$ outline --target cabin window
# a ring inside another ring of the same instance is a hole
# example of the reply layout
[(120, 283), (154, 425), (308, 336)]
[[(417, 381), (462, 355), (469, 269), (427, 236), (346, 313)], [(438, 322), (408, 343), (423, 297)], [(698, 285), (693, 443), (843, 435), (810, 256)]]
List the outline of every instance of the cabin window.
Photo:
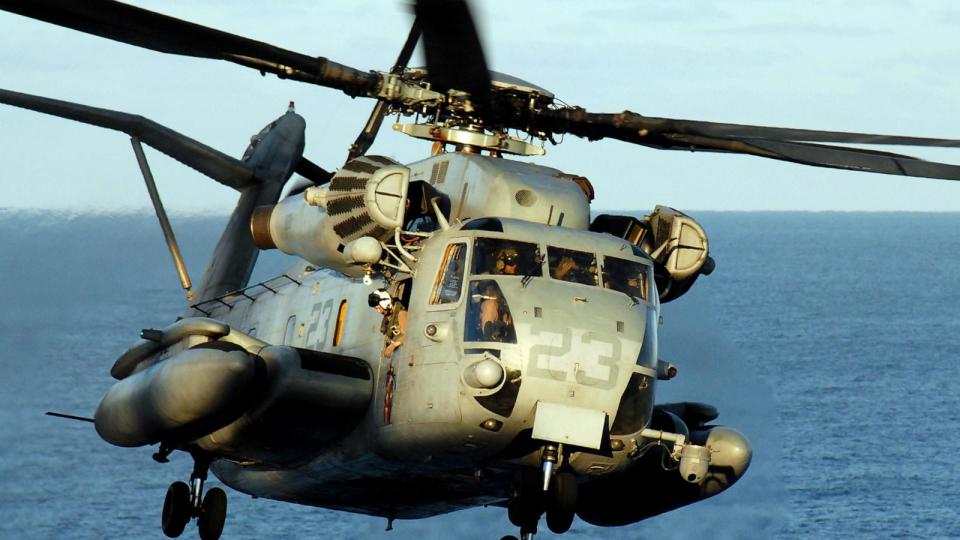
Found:
[(430, 304), (449, 304), (456, 303), (460, 300), (463, 282), (467, 246), (464, 241), (447, 246), (434, 286), (430, 300)]
[(603, 284), (605, 288), (618, 291), (640, 300), (647, 300), (649, 296), (649, 267), (638, 262), (611, 257), (605, 257), (603, 268)]
[(596, 256), (590, 253), (554, 247), (548, 247), (547, 252), (549, 271), (552, 278), (569, 282), (595, 286), (600, 284), (597, 268)]
[(490, 274), (499, 275), (542, 276), (542, 261), (539, 250), (536, 244), (516, 241), (490, 238), (477, 238), (474, 245), (473, 274), (478, 275)]
[(470, 304), (468, 309), (464, 341), (488, 341), (506, 343), (516, 343), (516, 334), (511, 315), (506, 299), (496, 281), (492, 280), (475, 280), (470, 282)]
[(332, 345), (336, 347), (339, 346), (342, 340), (345, 323), (345, 319), (347, 311), (347, 301), (342, 299), (338, 311)]

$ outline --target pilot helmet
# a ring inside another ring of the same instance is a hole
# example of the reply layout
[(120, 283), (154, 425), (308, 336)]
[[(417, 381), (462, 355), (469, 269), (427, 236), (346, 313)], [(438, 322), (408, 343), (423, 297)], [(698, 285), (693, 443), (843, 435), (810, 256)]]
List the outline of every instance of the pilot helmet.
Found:
[(388, 310), (392, 307), (392, 299), (386, 289), (381, 288), (371, 292), (368, 296), (368, 305), (374, 308), (378, 306)]
[(498, 251), (496, 264), (498, 270), (502, 270), (507, 265), (511, 265), (515, 266), (519, 264), (519, 254), (516, 248), (512, 246), (507, 246), (502, 248)]

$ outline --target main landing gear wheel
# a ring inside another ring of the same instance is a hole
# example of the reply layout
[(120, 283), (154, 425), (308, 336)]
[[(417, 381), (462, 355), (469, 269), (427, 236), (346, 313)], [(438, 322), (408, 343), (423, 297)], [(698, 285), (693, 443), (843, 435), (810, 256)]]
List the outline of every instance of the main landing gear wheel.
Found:
[[(167, 537), (176, 538), (182, 534), (187, 523), (193, 518), (197, 518), (197, 524), (201, 540), (218, 540), (223, 532), (227, 508), (227, 500), (225, 492), (219, 488), (211, 488), (204, 497), (204, 485), (211, 460), (211, 456), (198, 452), (190, 452), (194, 459), (194, 466), (189, 485), (183, 482), (175, 482), (169, 486), (164, 502), (162, 517), (162, 531)], [(167, 457), (161, 453), (161, 458)]]
[(203, 499), (197, 523), (201, 540), (218, 540), (222, 533), (225, 521), (227, 508), (227, 500), (225, 492), (219, 488), (211, 488)]
[(576, 508), (578, 488), (576, 478), (571, 472), (558, 472), (553, 477), (550, 485), (549, 496), (547, 500), (546, 521), (549, 529), (556, 534), (561, 534), (569, 530), (572, 524)]
[(162, 531), (167, 537), (175, 538), (180, 536), (191, 517), (192, 510), (190, 490), (189, 486), (182, 481), (178, 481), (171, 484), (168, 488), (164, 502), (162, 516)]
[(538, 522), (544, 510), (545, 502), (540, 471), (532, 468), (522, 468), (514, 477), (513, 493), (508, 504), (508, 517), (512, 523), (520, 528), (520, 540), (531, 540), (537, 531)]
[(508, 504), (508, 517), (513, 525), (523, 528), (531, 528), (536, 529), (536, 524), (543, 510), (543, 494), (540, 474), (538, 470), (530, 468), (525, 468), (520, 470), (514, 478), (514, 489), (513, 494)]

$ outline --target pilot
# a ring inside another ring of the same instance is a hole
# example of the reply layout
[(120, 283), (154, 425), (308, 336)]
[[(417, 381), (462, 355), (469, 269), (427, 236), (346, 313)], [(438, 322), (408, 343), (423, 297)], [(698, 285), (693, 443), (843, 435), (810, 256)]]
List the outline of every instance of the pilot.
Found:
[(638, 297), (645, 300), (647, 297), (647, 293), (645, 285), (646, 281), (644, 274), (634, 274), (626, 280), (627, 290), (629, 295)]
[(620, 272), (609, 271), (605, 270), (603, 273), (603, 288), (615, 290), (619, 292), (625, 292), (623, 285), (624, 279)]
[(481, 292), (482, 301), (480, 307), (480, 328), (484, 341), (509, 341), (513, 331), (512, 320), (497, 286), (493, 282), (488, 282)]
[(579, 270), (578, 266), (572, 257), (566, 255), (562, 257), (557, 265), (551, 267), (551, 276), (555, 279), (570, 281), (577, 281), (576, 275)]
[(496, 274), (513, 275), (519, 274), (519, 255), (516, 248), (508, 245), (500, 249), (498, 252), (496, 260)]
[(634, 274), (628, 273), (622, 271), (608, 272), (604, 272), (604, 287), (618, 291), (632, 297), (636, 297), (642, 300), (646, 299), (647, 294), (644, 285), (646, 277), (642, 274)]
[(383, 353), (385, 358), (390, 358), (395, 350), (403, 344), (407, 323), (407, 315), (406, 310), (398, 300), (391, 298), (390, 294), (384, 289), (379, 289), (368, 295), (368, 304), (384, 316), (380, 330), (385, 336)]

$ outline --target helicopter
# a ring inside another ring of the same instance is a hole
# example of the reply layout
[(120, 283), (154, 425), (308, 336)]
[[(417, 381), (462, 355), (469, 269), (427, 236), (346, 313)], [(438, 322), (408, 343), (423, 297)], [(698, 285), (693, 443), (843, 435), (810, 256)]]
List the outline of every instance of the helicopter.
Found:
[[(256, 213), (248, 206), (239, 231), (251, 224), (258, 248), (277, 247), (305, 259), (278, 280), (250, 286), (228, 271), (208, 272), (186, 317), (161, 330), (151, 330), (114, 365), (119, 396), (106, 396), (97, 430), (116, 445), (161, 444), (158, 459), (174, 449), (190, 452), (197, 462), (187, 497), (182, 483), (170, 486), (164, 532), (175, 532), (185, 513), (197, 516), (202, 538), (218, 536), (220, 495), (201, 497), (206, 467), (239, 490), (287, 500), (399, 518), (423, 516), (475, 504), (505, 504), (524, 537), (532, 535), (545, 506), (549, 528), (558, 533), (574, 513), (593, 523), (617, 524), (689, 498), (694, 485), (726, 488), (749, 464), (749, 444), (731, 429), (706, 427), (715, 411), (697, 404), (652, 407), (654, 381), (671, 377), (671, 367), (655, 357), (658, 305), (684, 293), (698, 274), (712, 270), (705, 234), (691, 218), (671, 209), (658, 209), (645, 221), (616, 216), (590, 219), (587, 205), (591, 189), (587, 180), (503, 159), (509, 151), (537, 152), (535, 145), (486, 130), (520, 101), (549, 112), (551, 93), (517, 79), (494, 75), (464, 96), (454, 82), (447, 91), (454, 116), (401, 128), (446, 147), (422, 162), (405, 165), (361, 152), (332, 175), (295, 159), (302, 149), (286, 154), (284, 175), (294, 167), (314, 181), (290, 189), (285, 199)], [(261, 410), (250, 411), (247, 403), (215, 403), (199, 418), (174, 426), (153, 426), (156, 411), (144, 409), (137, 385), (182, 386), (160, 381), (165, 368), (205, 369), (234, 365), (250, 380), (219, 382), (237, 392), (196, 392), (216, 397), (290, 391), (261, 397)], [(304, 459), (301, 434), (311, 431), (307, 452), (321, 451), (314, 465), (330, 472), (363, 434), (356, 426), (366, 423), (394, 456), (360, 446), (361, 462), (334, 486), (338, 500), (298, 498), (294, 463)], [(655, 457), (651, 474), (671, 473), (659, 498), (624, 510), (617, 516), (592, 514), (587, 504), (620, 473), (639, 475), (646, 457)], [(513, 385), (518, 386), (513, 409), (531, 409), (532, 417), (499, 414), (481, 404), (475, 409), (489, 416), (470, 424), (466, 443), (442, 424), (468, 425), (462, 405), (456, 422), (446, 417), (458, 408), (431, 391), (467, 388), (471, 407)], [(362, 309), (369, 293), (382, 289), (408, 313), (408, 328), (398, 361), (384, 362), (376, 312)], [(191, 141), (170, 137), (154, 144), (188, 146), (167, 151), (205, 154), (194, 165), (215, 176), (243, 177), (247, 169), (211, 170), (233, 164)], [(3, 99), (68, 116), (99, 114), (101, 124), (127, 119), (107, 112), (5, 92)], [(286, 399), (330, 413), (319, 426), (268, 421)], [(611, 383), (615, 388), (602, 416), (578, 406), (550, 407)], [(539, 357), (549, 365), (539, 376), (547, 385), (562, 381), (564, 393), (537, 390), (537, 361), (511, 358), (525, 344), (554, 350)], [(492, 300), (509, 305), (510, 326), (485, 335), (477, 321)], [(504, 100), (492, 106), (494, 121), (462, 123), (461, 115), (479, 115), (471, 98), (487, 87)], [(852, 168), (893, 163), (903, 173), (927, 164), (885, 154), (846, 151), (861, 159)], [(297, 121), (292, 110), (254, 139), (249, 158), (255, 157)], [(432, 91), (443, 68), (428, 53), (427, 70), (398, 70), (421, 90)], [(625, 338), (604, 342), (606, 330), (586, 327), (582, 333), (549, 332), (590, 321), (613, 322), (609, 315), (624, 312), (615, 329)], [(605, 119), (570, 109), (568, 121), (589, 138), (603, 134)], [(749, 151), (768, 155), (792, 147), (836, 157), (848, 154), (791, 142), (778, 146), (761, 137)], [(376, 499), (377, 482), (402, 482), (407, 508)], [(617, 414), (632, 408), (642, 412), (634, 421), (638, 438), (618, 438)], [(611, 356), (630, 357), (627, 364), (605, 364), (602, 351), (631, 341), (634, 350)], [(491, 446), (509, 447), (531, 423), (514, 455), (490, 459)], [(296, 295), (317, 314), (288, 319)], [(565, 279), (559, 273), (566, 257), (583, 269), (577, 278)], [(432, 484), (421, 495), (410, 464), (416, 462)], [(638, 389), (648, 403), (622, 403), (624, 386)], [(467, 181), (472, 165), (486, 182), (475, 195)], [(954, 145), (956, 141), (887, 138), (887, 142)], [(500, 273), (511, 248), (518, 263), (517, 274)], [(282, 487), (254, 477), (287, 472)], [(415, 375), (436, 369), (433, 382), (418, 388)], [(464, 10), (460, 23), (444, 20), (447, 29), (472, 27)], [(443, 448), (455, 442), (464, 446), (438, 455), (422, 448)], [(423, 397), (422, 410), (401, 410), (415, 405), (403, 395)], [(633, 280), (612, 277), (618, 265), (632, 273)], [(734, 152), (739, 147), (725, 138), (715, 149)], [(360, 491), (353, 503), (343, 499), (349, 485)], [(457, 361), (438, 361), (452, 344)], [(630, 369), (645, 384), (622, 381)], [(863, 143), (866, 136), (827, 134)], [(119, 416), (143, 408), (129, 424)], [(136, 134), (146, 143), (161, 130)], [(820, 137), (816, 132), (790, 133), (791, 137)], [(281, 161), (279, 151), (269, 152), (271, 165)], [(221, 253), (213, 262), (243, 258)], [(550, 302), (566, 296), (574, 307)], [(669, 138), (652, 142), (658, 147), (675, 143)], [(608, 123), (637, 120), (627, 114)], [(528, 296), (544, 305), (522, 305)], [(585, 358), (582, 371), (572, 358)], [(400, 435), (403, 422), (413, 435)], [(280, 196), (278, 187), (264, 199)], [(585, 308), (572, 317), (563, 312)], [(217, 248), (230, 252), (230, 241)]]

